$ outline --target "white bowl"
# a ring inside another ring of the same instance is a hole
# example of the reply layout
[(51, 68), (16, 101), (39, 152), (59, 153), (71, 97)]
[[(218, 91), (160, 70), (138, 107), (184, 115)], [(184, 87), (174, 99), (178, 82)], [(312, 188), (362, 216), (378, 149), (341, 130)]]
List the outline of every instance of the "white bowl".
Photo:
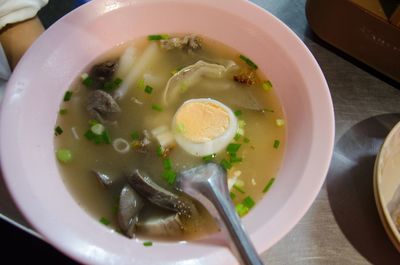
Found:
[(221, 41), (255, 60), (261, 69), (272, 81), (285, 111), (287, 127), (287, 141), (284, 160), (275, 184), (265, 197), (242, 221), (259, 252), (265, 251), (285, 235), (303, 216), (317, 195), (326, 175), (332, 154), (334, 137), (334, 119), (332, 103), (327, 84), (317, 63), (310, 52), (301, 41), (290, 29), (268, 12), (245, 0), (97, 0), (84, 5), (61, 19), (46, 31), (25, 55), (17, 67), (9, 82), (1, 110), (0, 136), (1, 162), (5, 180), (19, 208), (30, 223), (46, 240), (67, 255), (83, 263), (106, 264), (235, 264), (235, 260), (227, 248), (207, 241), (182, 243), (157, 242), (150, 248), (144, 248), (141, 243), (121, 236), (100, 225), (79, 206), (65, 187), (56, 164), (53, 142), (53, 132), (61, 97), (72, 81), (88, 63), (113, 46), (137, 37), (155, 33), (193, 32)]

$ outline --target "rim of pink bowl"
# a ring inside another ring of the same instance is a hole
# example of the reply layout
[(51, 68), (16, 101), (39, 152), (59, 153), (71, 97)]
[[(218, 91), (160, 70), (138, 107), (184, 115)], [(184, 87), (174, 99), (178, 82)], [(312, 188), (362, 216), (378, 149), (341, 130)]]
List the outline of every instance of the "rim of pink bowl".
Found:
[[(244, 220), (244, 225), (249, 229), (251, 238), (260, 253), (270, 247), (290, 231), (306, 212), (316, 197), (324, 181), (332, 157), (334, 138), (334, 116), (332, 102), (324, 76), (315, 59), (300, 39), (284, 24), (268, 12), (250, 2), (243, 0), (146, 0), (117, 1), (113, 0), (97, 0), (90, 2), (68, 14), (53, 25), (39, 38), (23, 57), (9, 82), (2, 104), (0, 126), (0, 150), (2, 167), (6, 183), (17, 205), (32, 226), (50, 243), (67, 255), (83, 263), (110, 264), (145, 264), (199, 264), (231, 264), (236, 262), (228, 250), (220, 246), (210, 246), (202, 243), (178, 244), (159, 243), (150, 248), (143, 249), (144, 252), (160, 253), (160, 257), (137, 257), (138, 253), (127, 256), (119, 256), (115, 247), (106, 245), (112, 249), (104, 249), (101, 244), (97, 245), (85, 238), (81, 238), (69, 227), (54, 229), (59, 223), (56, 216), (44, 216), (47, 210), (47, 205), (32, 205), (33, 200), (44, 200), (41, 196), (30, 191), (29, 185), (24, 186), (27, 175), (23, 165), (17, 163), (23, 149), (19, 142), (24, 133), (16, 131), (24, 122), (29, 123), (33, 121), (18, 120), (25, 115), (23, 105), (31, 80), (22, 78), (28, 66), (32, 67), (33, 62), (40, 62), (43, 56), (51, 63), (52, 58), (47, 58), (43, 47), (54, 41), (63, 41), (63, 31), (68, 32), (69, 28), (92, 22), (97, 18), (120, 9), (151, 5), (155, 3), (168, 3), (172, 5), (197, 5), (203, 8), (228, 14), (243, 20), (260, 30), (261, 25), (268, 25), (280, 38), (284, 38), (287, 45), (291, 44), (295, 51), (287, 50), (287, 54), (296, 62), (302, 62), (303, 69), (296, 69), (308, 78), (304, 81), (308, 86), (317, 87), (313, 96), (319, 98), (319, 102), (312, 102), (312, 118), (324, 125), (317, 129), (313, 124), (311, 134), (317, 138), (309, 148), (309, 160), (314, 164), (306, 163), (301, 180), (287, 199), (269, 222), (255, 228), (248, 226), (253, 222), (250, 218), (256, 214), (251, 212)], [(139, 243), (111, 236), (112, 232), (98, 228), (95, 232), (113, 242), (125, 242), (134, 251), (140, 251)], [(191, 258), (190, 249), (196, 249), (197, 254), (207, 252), (206, 256)], [(77, 223), (70, 220), (62, 220), (68, 225), (79, 227)], [(81, 220), (86, 223), (95, 223), (91, 216)], [(50, 159), (45, 155), (37, 152), (37, 158)], [(178, 249), (184, 252), (178, 253), (167, 253)], [(45, 196), (58, 194), (49, 191)], [(281, 229), (270, 230), (275, 225)], [(40, 152), (41, 143), (36, 145)], [(324, 111), (315, 111), (319, 107)], [(173, 259), (174, 255), (182, 255)], [(21, 180), (19, 175), (25, 175)], [(29, 183), (33, 188), (35, 183)], [(37, 71), (33, 67), (31, 72)], [(305, 92), (311, 94), (311, 90)], [(75, 213), (83, 210), (79, 209)]]

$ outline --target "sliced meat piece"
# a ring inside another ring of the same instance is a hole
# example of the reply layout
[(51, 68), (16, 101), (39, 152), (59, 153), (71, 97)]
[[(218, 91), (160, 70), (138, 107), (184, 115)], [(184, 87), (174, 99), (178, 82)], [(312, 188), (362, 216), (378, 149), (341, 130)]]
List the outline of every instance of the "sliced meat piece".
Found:
[(137, 169), (128, 177), (128, 182), (138, 193), (151, 202), (165, 209), (171, 210), (176, 212), (180, 215), (187, 217), (189, 217), (195, 213), (197, 213), (195, 206), (190, 200), (184, 197), (173, 193), (160, 186), (156, 183), (145, 173)]
[(94, 171), (94, 170), (92, 171), (96, 177), (98, 181), (102, 186), (107, 187), (111, 186), (113, 183), (112, 179), (107, 175), (98, 171)]
[(139, 213), (143, 207), (144, 203), (142, 198), (140, 196), (130, 185), (126, 184), (123, 188), (121, 192), (120, 197), (118, 211), (118, 223), (123, 233), (129, 237), (132, 238), (134, 234), (136, 229), (136, 225), (138, 222), (138, 217)]
[(201, 49), (201, 42), (202, 42), (201, 38), (195, 35), (185, 35), (187, 36), (179, 37), (175, 37), (163, 40), (160, 40), (161, 47), (164, 49), (169, 50), (175, 49), (175, 48), (193, 52)]
[(113, 76), (116, 71), (118, 65), (116, 60), (110, 60), (103, 63), (98, 64), (93, 66), (90, 72), (90, 76), (96, 81), (103, 84), (107, 81), (111, 80)]
[(149, 218), (145, 220), (140, 220), (137, 224), (137, 230), (142, 233), (150, 236), (161, 237), (171, 236), (172, 237), (179, 236), (183, 234), (184, 230), (182, 223), (178, 214), (175, 213), (165, 217), (159, 217)]
[(111, 95), (101, 90), (96, 90), (92, 92), (91, 92), (89, 96), (88, 95), (87, 106), (87, 110), (92, 117), (100, 120), (101, 121), (107, 120), (111, 116), (109, 115), (114, 114), (120, 112), (121, 110), (118, 104)]

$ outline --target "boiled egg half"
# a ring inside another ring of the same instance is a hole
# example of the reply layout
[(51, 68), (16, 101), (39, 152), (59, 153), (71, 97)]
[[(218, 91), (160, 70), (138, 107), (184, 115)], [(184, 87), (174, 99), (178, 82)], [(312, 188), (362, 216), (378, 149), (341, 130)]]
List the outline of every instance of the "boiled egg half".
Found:
[(221, 102), (207, 98), (186, 100), (178, 109), (175, 114), (172, 121), (172, 126), (175, 139), (178, 145), (187, 152), (195, 156), (204, 156), (220, 152), (231, 142), (237, 132), (238, 126), (237, 119), (232, 110)]

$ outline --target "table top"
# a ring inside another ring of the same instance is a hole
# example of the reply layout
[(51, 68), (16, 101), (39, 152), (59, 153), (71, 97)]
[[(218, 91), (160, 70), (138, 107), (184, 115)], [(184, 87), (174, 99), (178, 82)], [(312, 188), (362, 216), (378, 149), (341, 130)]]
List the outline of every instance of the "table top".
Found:
[[(305, 0), (282, 0), (278, 1), (262, 0), (251, 0), (255, 3), (275, 15), (293, 30), (305, 43), (317, 60), (327, 80), (333, 100), (336, 124), (336, 133), (334, 154), (326, 180), (318, 196), (306, 214), (294, 228), (279, 242), (262, 254), (262, 260), (267, 264), (400, 264), (400, 254), (390, 242), (380, 221), (373, 194), (373, 168), (376, 155), (385, 137), (400, 118), (400, 85), (386, 78), (319, 39), (308, 26), (305, 14)], [(2, 178), (0, 176), (0, 217), (36, 236), (40, 236), (32, 230), (13, 203)], [(74, 0), (52, 2), (38, 14), (46, 27), (73, 8)]]

